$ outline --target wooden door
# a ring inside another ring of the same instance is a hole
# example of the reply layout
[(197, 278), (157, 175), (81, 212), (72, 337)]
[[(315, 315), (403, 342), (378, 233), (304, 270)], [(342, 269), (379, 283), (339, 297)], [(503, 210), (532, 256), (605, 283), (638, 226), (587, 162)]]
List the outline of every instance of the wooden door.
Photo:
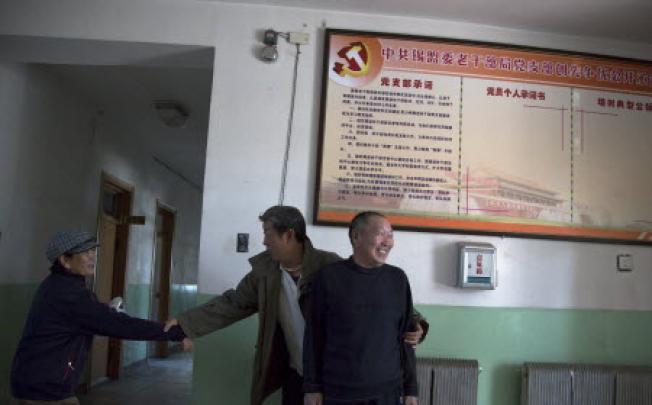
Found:
[[(117, 227), (118, 223), (116, 219), (106, 214), (102, 214), (100, 220), (100, 244), (98, 262), (95, 277), (95, 292), (99, 301), (105, 303), (110, 301), (113, 287), (113, 274), (116, 240)], [(107, 378), (107, 374), (109, 343), (109, 338), (101, 336), (96, 336), (93, 343), (92, 352), (91, 373), (91, 386)]]
[[(154, 251), (154, 273), (153, 277), (152, 314), (151, 318), (160, 322), (164, 322), (169, 318), (170, 286), (170, 277), (172, 265), (172, 244), (173, 240), (175, 215), (173, 211), (159, 205), (157, 208), (156, 229)], [(168, 342), (154, 342), (153, 347), (150, 351), (150, 355), (157, 357), (164, 358), (168, 356)]]
[[(108, 303), (112, 298), (120, 296), (124, 298), (128, 248), (130, 217), (133, 198), (133, 187), (103, 172), (100, 190), (100, 211), (98, 217), (98, 223), (100, 248), (93, 288), (100, 302)], [(96, 336), (94, 342), (89, 359), (90, 364), (86, 368), (85, 385), (91, 385), (106, 378), (115, 379), (119, 378), (121, 363), (121, 339)]]

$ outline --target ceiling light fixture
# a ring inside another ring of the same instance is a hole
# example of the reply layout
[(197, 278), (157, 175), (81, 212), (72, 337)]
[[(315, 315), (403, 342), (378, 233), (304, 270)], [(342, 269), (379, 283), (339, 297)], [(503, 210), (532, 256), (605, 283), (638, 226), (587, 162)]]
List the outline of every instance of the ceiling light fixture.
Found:
[(163, 123), (166, 126), (170, 128), (181, 128), (185, 126), (189, 117), (189, 112), (179, 103), (175, 101), (164, 100), (154, 101), (153, 106), (156, 111), (159, 118)]

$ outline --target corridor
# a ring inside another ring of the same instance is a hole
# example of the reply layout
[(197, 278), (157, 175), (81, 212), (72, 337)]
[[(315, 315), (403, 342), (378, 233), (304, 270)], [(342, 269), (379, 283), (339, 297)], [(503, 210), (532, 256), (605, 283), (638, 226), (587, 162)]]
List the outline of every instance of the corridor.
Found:
[(78, 394), (81, 405), (139, 405), (143, 404), (170, 405), (182, 405), (190, 403), (192, 390), (192, 372), (193, 362), (191, 353), (176, 353), (171, 355), (166, 359), (150, 359), (135, 366), (127, 368), (118, 380), (100, 384), (92, 388), (89, 394)]

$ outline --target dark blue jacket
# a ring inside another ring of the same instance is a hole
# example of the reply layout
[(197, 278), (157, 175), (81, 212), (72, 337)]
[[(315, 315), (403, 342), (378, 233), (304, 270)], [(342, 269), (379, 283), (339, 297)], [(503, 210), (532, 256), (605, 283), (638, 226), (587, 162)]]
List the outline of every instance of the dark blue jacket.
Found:
[(413, 307), (410, 287), (407, 276), (401, 269), (387, 264), (372, 269), (361, 267), (350, 258), (326, 266), (316, 273), (312, 286), (310, 311), (306, 321), (303, 358), (304, 366), (304, 392), (311, 393), (322, 392), (326, 399), (336, 399), (349, 401), (401, 394), (409, 396), (417, 396), (416, 363), (414, 349), (404, 341), (403, 335), (413, 327)]
[(105, 304), (99, 302), (94, 294), (86, 288), (84, 277), (67, 272), (62, 266), (54, 265), (51, 273), (40, 285), (35, 296), (13, 361), (11, 375), (11, 387), (13, 396), (20, 399), (37, 400), (60, 400), (73, 396), (83, 369), (88, 352), (95, 334), (131, 340), (182, 340), (185, 336), (180, 327), (174, 327), (168, 333), (163, 332), (163, 324), (136, 318), (115, 311)]

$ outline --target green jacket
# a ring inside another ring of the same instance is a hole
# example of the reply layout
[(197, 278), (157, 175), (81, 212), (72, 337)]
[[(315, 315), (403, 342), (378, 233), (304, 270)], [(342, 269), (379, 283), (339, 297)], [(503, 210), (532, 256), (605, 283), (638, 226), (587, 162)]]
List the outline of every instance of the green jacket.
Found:
[[(282, 386), (289, 370), (289, 358), (283, 334), (277, 320), (279, 296), (281, 287), (281, 272), (278, 262), (273, 261), (266, 251), (248, 259), (253, 269), (240, 281), (236, 289), (228, 290), (202, 305), (177, 316), (177, 320), (188, 337), (196, 338), (218, 330), (258, 312), (259, 316), (259, 323), (251, 391), (251, 405), (261, 405), (265, 398)], [(308, 298), (315, 272), (325, 265), (342, 259), (336, 253), (315, 249), (309, 239), (305, 240), (301, 277), (298, 283), (300, 307), (305, 319), (309, 308)], [(428, 323), (415, 310), (415, 318), (421, 325), (424, 330), (423, 339), (428, 331)]]
[[(251, 405), (260, 405), (266, 397), (281, 387), (289, 370), (289, 360), (282, 331), (277, 321), (278, 305), (281, 286), (281, 272), (278, 262), (273, 261), (266, 251), (248, 259), (253, 269), (240, 281), (235, 290), (231, 289), (212, 299), (203, 305), (185, 312), (177, 317), (179, 324), (187, 335), (191, 338), (202, 336), (222, 328), (258, 312), (259, 316), (259, 323), (251, 391)], [(313, 248), (309, 240), (305, 240), (302, 267), (302, 275), (298, 283), (300, 307), (305, 319), (308, 308), (307, 297), (310, 290), (314, 273), (325, 265), (341, 259), (337, 254)]]

